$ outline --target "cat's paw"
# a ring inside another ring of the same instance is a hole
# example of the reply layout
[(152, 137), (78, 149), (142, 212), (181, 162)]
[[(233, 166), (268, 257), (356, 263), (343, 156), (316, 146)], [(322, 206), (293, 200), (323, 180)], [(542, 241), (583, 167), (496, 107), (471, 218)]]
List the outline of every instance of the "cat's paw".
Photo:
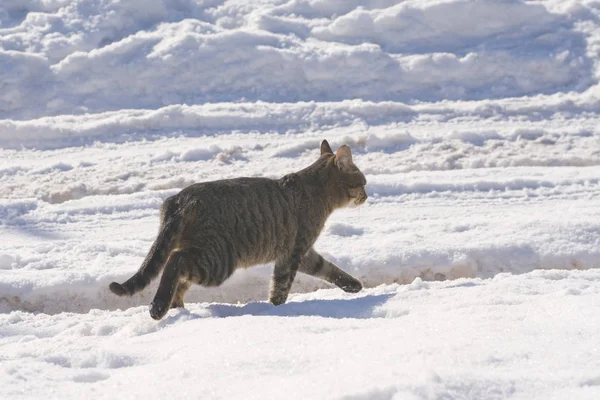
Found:
[(158, 320), (162, 319), (167, 312), (167, 308), (162, 305), (158, 303), (153, 301), (150, 305), (150, 310), (149, 308), (150, 315), (153, 319)]
[(119, 296), (129, 295), (127, 294), (129, 294), (125, 287), (122, 285), (116, 282), (112, 282), (109, 286), (109, 288), (111, 291), (113, 293)]
[(185, 308), (183, 301), (178, 300), (174, 300), (171, 304), (170, 307), (171, 309), (178, 308)]
[(363, 287), (361, 283), (357, 280), (353, 280), (355, 281), (345, 281), (340, 284), (339, 287), (346, 292), (351, 293), (356, 293), (361, 291)]
[(276, 306), (280, 305), (285, 303), (287, 299), (287, 294), (283, 295), (281, 294), (277, 294), (279, 295), (271, 295), (269, 299), (269, 302)]

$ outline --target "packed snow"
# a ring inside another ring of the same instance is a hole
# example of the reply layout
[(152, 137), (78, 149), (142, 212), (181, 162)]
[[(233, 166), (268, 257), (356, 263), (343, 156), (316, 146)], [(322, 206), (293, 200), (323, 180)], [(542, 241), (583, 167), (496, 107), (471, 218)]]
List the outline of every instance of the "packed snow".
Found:
[[(0, 1), (0, 386), (0, 399), (100, 398), (479, 399), (600, 399), (600, 44), (600, 8), (594, 0), (25, 0)], [(158, 323), (147, 312), (157, 282), (129, 299), (110, 294), (108, 283), (126, 279), (137, 270), (156, 235), (161, 201), (192, 183), (241, 176), (279, 177), (307, 166), (317, 158), (323, 138), (335, 149), (346, 143), (367, 179), (368, 203), (333, 213), (315, 247), (326, 257), (363, 282), (365, 290), (351, 295), (309, 276), (298, 275), (287, 304), (276, 307), (266, 302), (271, 264), (238, 271), (220, 288), (193, 287), (186, 296), (186, 309), (173, 310)]]

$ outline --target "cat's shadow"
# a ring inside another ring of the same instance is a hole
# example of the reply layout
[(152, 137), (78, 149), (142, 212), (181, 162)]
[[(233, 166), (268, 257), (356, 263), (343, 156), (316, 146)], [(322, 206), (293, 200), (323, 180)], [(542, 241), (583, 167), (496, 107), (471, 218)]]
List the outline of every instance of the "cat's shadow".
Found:
[(378, 306), (383, 304), (395, 294), (387, 294), (369, 295), (361, 297), (346, 299), (324, 299), (300, 301), (293, 301), (277, 306), (267, 302), (253, 302), (242, 305), (226, 304), (210, 304), (202, 308), (201, 312), (190, 311), (186, 309), (178, 309), (178, 313), (168, 316), (163, 322), (166, 326), (181, 320), (205, 318), (223, 318), (244, 316), (248, 315), (257, 316), (295, 317), (302, 316), (316, 316), (328, 318), (347, 318), (362, 319), (383, 317), (376, 310)]

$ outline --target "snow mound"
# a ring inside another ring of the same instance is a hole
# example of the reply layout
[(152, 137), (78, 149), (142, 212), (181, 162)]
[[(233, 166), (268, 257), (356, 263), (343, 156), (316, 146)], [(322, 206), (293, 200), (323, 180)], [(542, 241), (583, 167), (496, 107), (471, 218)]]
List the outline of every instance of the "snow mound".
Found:
[(403, 1), (340, 2), (335, 0), (282, 2), (273, 0), (242, 5), (232, 2), (205, 2), (165, 0), (115, 2), (85, 0), (48, 2), (31, 0), (25, 3), (9, 2), (0, 6), (0, 56), (3, 87), (0, 93), (0, 118), (22, 119), (63, 114), (79, 114), (131, 108), (156, 108), (177, 104), (199, 104), (210, 102), (266, 101), (270, 102), (329, 101), (357, 98), (375, 101), (435, 101), (445, 99), (472, 99), (499, 98), (586, 89), (595, 82), (594, 63), (589, 57), (586, 28), (592, 15), (583, 11), (560, 14), (551, 11), (543, 5), (515, 0), (493, 0)]

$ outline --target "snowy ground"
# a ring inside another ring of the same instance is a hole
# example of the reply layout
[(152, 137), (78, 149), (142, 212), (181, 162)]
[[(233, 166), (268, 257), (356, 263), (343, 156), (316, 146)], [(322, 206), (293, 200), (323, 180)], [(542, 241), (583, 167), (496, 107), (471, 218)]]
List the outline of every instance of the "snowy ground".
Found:
[(383, 286), (350, 296), (332, 289), (292, 297), (291, 301), (279, 308), (260, 301), (241, 305), (211, 303), (193, 304), (186, 310), (173, 312), (159, 324), (149, 318), (146, 306), (119, 311), (94, 310), (86, 314), (36, 315), (20, 311), (0, 315), (2, 358), (0, 395), (4, 398), (230, 398), (256, 399), (273, 398), (299, 399), (316, 398), (373, 399), (597, 399), (600, 386), (600, 363), (598, 341), (598, 316), (600, 312), (600, 271), (537, 271), (524, 276), (499, 275), (489, 280), (469, 279), (441, 282), (425, 282), (419, 279), (408, 285)]
[[(411, 399), (595, 399), (600, 397), (600, 141), (600, 9), (595, 1), (443, 0), (349, 0), (177, 1), (7, 0), (0, 3), (0, 380), (0, 398), (280, 398)], [(173, 310), (158, 324), (146, 312), (155, 286), (127, 300), (110, 294), (107, 283), (128, 277), (138, 268), (156, 234), (161, 200), (194, 182), (244, 175), (278, 177), (311, 164), (324, 137), (335, 147), (348, 143), (368, 182), (369, 202), (357, 209), (335, 212), (315, 247), (366, 285), (365, 291), (351, 296), (309, 277), (298, 276), (290, 302), (277, 308), (265, 302), (271, 265), (238, 272), (221, 288), (190, 290), (187, 310)]]

